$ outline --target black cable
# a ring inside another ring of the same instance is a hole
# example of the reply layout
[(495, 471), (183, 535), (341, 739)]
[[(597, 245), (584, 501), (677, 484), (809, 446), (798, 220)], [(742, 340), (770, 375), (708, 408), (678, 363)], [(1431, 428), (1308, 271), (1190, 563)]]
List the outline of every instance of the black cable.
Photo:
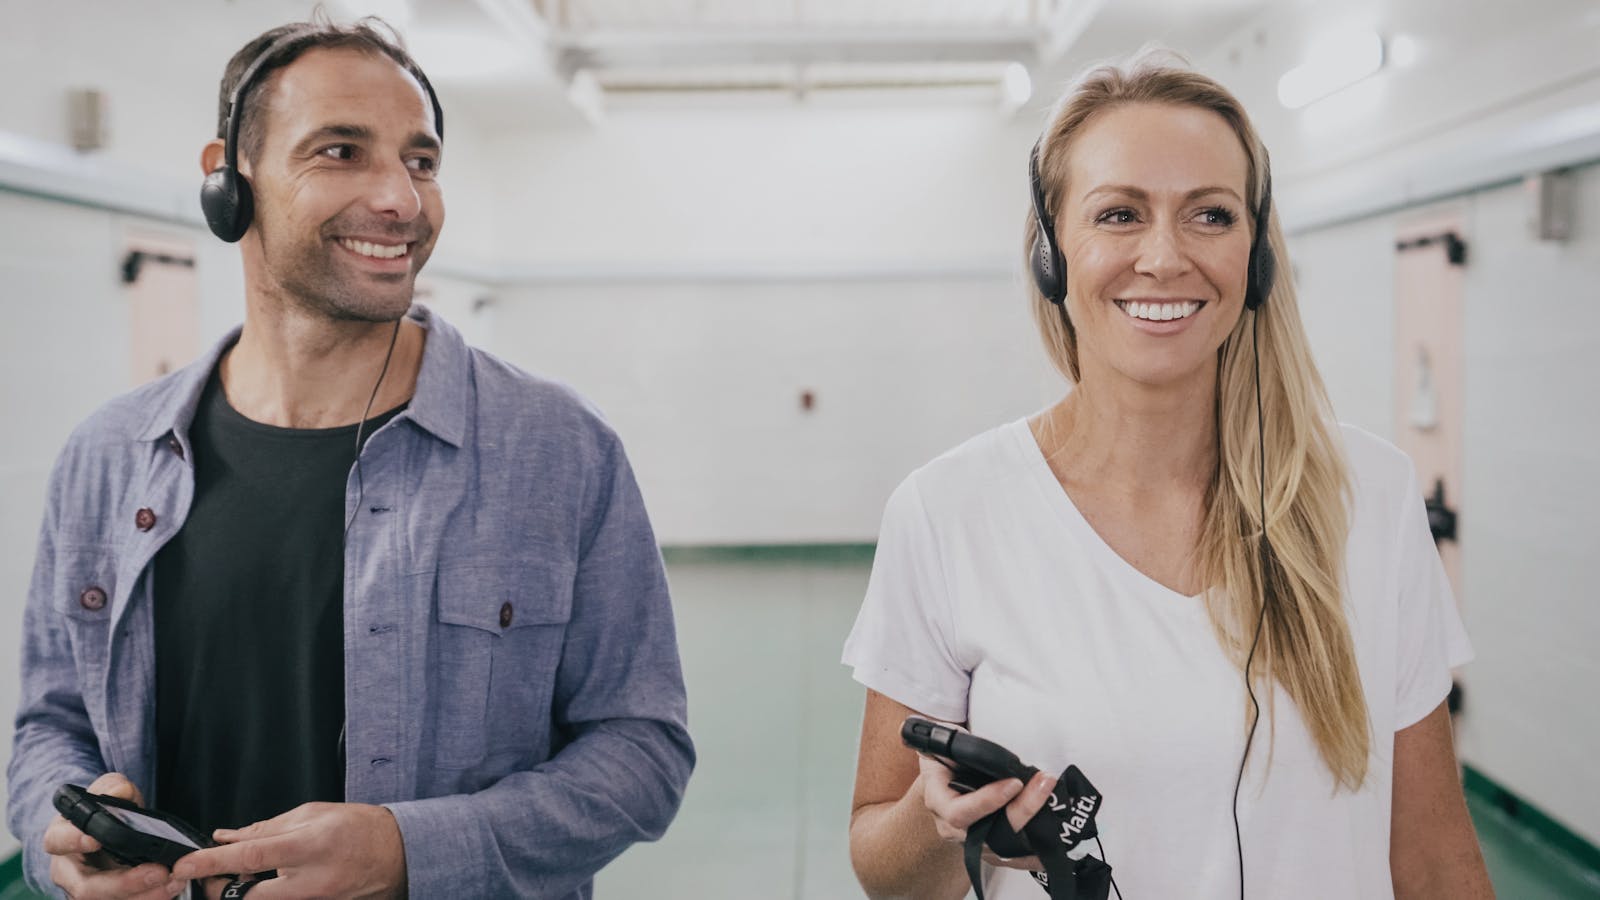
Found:
[(1244, 670), (1244, 677), (1253, 712), (1245, 749), (1241, 759), (1233, 797), (1233, 817), (1239, 866), (1240, 898), (1244, 898), (1244, 869), (1241, 832), (1238, 817), (1238, 798), (1243, 775), (1259, 717), (1260, 711), (1250, 678), (1250, 669), (1263, 626), (1267, 601), (1267, 563), (1270, 547), (1267, 536), (1265, 504), (1265, 457), (1263, 408), (1261, 390), (1259, 345), (1259, 329), (1260, 313), (1256, 310), (1252, 322), (1252, 345), (1254, 358), (1259, 458), (1259, 477), (1261, 522), (1260, 567), (1261, 609)]
[[(342, 547), (347, 548), (350, 530), (364, 500), (364, 482), (361, 465), (362, 440), (364, 428), (371, 409), (390, 364), (402, 321), (397, 318), (380, 373), (364, 409), (357, 428), (353, 463), (355, 467), (358, 481), (358, 499), (344, 529)], [(342, 723), (337, 742), (337, 752), (341, 770), (343, 769), (346, 751), (346, 723)]]
[(356, 433), (353, 463), (355, 467), (358, 481), (358, 499), (344, 529), (343, 542), (347, 547), (349, 534), (364, 498), (364, 482), (361, 465), (361, 458), (363, 431), (372, 406), (391, 362), (402, 320), (397, 318), (380, 373), (363, 411)]
[[(1109, 869), (1111, 865), (1108, 860), (1098, 833), (1095, 837), (1096, 844), (1100, 851), (1100, 859)], [(1108, 875), (1112, 889), (1116, 894), (1118, 900), (1123, 900), (1120, 890), (1117, 886), (1113, 875)]]

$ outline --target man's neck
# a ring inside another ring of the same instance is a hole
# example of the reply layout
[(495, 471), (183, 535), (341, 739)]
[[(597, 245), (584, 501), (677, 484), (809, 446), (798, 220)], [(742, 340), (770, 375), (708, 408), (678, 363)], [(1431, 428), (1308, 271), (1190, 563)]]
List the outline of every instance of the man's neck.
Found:
[[(278, 427), (312, 429), (354, 425), (366, 410), (369, 417), (409, 401), (414, 391), (427, 332), (405, 318), (398, 323), (339, 321), (295, 310), (252, 308), (248, 311), (239, 340), (219, 361), (219, 376), (230, 405), (248, 419)], [(380, 386), (378, 382), (393, 339), (393, 352)]]

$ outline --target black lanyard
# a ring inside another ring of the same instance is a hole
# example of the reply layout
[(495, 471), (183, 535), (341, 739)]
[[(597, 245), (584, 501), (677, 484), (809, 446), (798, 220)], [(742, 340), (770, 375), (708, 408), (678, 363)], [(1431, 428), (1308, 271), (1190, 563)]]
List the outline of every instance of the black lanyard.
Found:
[(1037, 855), (1046, 870), (1042, 873), (1031, 873), (1052, 900), (1106, 900), (1111, 886), (1111, 867), (1102, 860), (1088, 855), (1073, 860), (1068, 854), (1081, 843), (1098, 835), (1095, 820), (1103, 798), (1076, 766), (1069, 766), (1061, 776), (1046, 805), (1024, 827), (1020, 835), (1011, 828), (1003, 808), (975, 823), (968, 831), (964, 847), (964, 862), (977, 899), (984, 900), (980, 868), (982, 849), (986, 845), (1002, 858)]

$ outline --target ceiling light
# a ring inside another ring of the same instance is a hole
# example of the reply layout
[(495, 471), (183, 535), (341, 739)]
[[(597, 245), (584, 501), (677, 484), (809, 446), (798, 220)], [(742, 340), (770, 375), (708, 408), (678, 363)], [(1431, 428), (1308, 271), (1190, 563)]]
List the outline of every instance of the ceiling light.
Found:
[(1315, 48), (1306, 62), (1284, 74), (1278, 82), (1278, 96), (1281, 103), (1291, 109), (1298, 109), (1346, 88), (1379, 71), (1385, 61), (1383, 39), (1374, 32), (1364, 32), (1335, 38)]
[(1032, 83), (1031, 78), (1025, 66), (1018, 62), (1011, 62), (1005, 69), (1002, 82), (1004, 104), (1008, 107), (1013, 108), (1020, 107), (1030, 99), (1032, 94)]
[(1405, 34), (1398, 34), (1390, 39), (1387, 49), (1387, 61), (1400, 68), (1408, 67), (1417, 61), (1419, 54), (1419, 46), (1415, 38)]

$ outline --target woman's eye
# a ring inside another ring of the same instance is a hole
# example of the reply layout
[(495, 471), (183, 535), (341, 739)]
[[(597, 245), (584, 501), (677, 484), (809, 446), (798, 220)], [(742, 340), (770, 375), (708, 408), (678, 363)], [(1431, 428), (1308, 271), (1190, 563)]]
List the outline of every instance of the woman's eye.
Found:
[(1215, 207), (1202, 210), (1201, 215), (1204, 224), (1219, 226), (1231, 226), (1236, 220), (1234, 213), (1224, 207)]
[(1133, 210), (1125, 208), (1118, 208), (1103, 212), (1095, 220), (1100, 223), (1113, 224), (1129, 224), (1137, 221), (1137, 215)]

